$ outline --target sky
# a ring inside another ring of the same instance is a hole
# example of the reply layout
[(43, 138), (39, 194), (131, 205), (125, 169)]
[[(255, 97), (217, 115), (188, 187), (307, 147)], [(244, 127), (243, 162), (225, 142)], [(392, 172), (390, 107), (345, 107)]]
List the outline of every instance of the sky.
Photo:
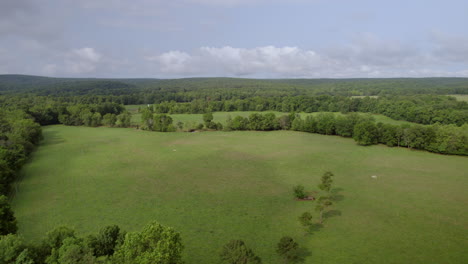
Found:
[(468, 0), (394, 0), (390, 1), (372, 0), (0, 0), (0, 74), (26, 74), (56, 77), (141, 78), (224, 77), (261, 78), (360, 78), (397, 77), (468, 77)]

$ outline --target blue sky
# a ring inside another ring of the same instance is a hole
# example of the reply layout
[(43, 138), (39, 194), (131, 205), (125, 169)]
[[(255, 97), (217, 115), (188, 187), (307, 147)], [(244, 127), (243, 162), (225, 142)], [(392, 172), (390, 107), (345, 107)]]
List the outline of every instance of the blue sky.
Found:
[(0, 74), (14, 73), (66, 77), (139, 77), (172, 78), (199, 76), (225, 76), (255, 78), (341, 78), (364, 77), (397, 77), (468, 76), (468, 1), (402, 0), (387, 1), (341, 0), (131, 0), (1, 0), (0, 5)]

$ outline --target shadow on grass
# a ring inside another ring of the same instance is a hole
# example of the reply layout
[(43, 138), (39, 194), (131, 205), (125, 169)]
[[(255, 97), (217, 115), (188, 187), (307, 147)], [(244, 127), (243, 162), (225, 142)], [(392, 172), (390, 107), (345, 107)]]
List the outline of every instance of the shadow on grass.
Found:
[(312, 255), (310, 250), (306, 248), (298, 248), (297, 251), (297, 259), (295, 263), (304, 263), (307, 257), (310, 257)]
[(315, 233), (319, 231), (324, 227), (323, 224), (317, 223), (315, 223), (308, 226), (307, 230), (307, 234), (309, 235), (313, 235)]
[(59, 133), (55, 131), (50, 131), (50, 130), (48, 131), (43, 131), (43, 138), (45, 138), (41, 141), (40, 146), (46, 146), (58, 144), (65, 142), (65, 141), (62, 137), (58, 135)]
[(329, 218), (337, 216), (341, 216), (342, 215), (341, 211), (337, 210), (329, 210), (331, 211), (324, 212), (323, 215), (324, 218)]
[(345, 189), (341, 188), (335, 188), (333, 189), (332, 189), (330, 193), (331, 195), (331, 199), (335, 202), (340, 202), (340, 201), (344, 200), (344, 196), (339, 193)]

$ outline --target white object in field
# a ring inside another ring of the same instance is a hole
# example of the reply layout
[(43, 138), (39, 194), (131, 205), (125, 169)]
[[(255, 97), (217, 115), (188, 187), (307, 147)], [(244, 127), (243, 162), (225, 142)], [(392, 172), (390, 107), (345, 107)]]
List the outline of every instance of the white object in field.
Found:
[(371, 178), (376, 179), (377, 177), (378, 176), (375, 175), (371, 176)]

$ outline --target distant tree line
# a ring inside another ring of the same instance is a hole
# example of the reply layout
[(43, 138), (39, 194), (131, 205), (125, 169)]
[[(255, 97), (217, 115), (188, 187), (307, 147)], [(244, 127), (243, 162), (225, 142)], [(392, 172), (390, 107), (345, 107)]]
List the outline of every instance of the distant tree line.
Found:
[[(94, 98), (86, 100), (97, 100), (101, 97), (106, 97), (114, 102), (125, 104), (140, 104), (157, 103), (165, 101), (190, 102), (196, 99), (212, 100), (216, 101), (247, 98), (256, 96), (267, 97), (330, 95), (339, 96), (373, 96), (396, 95), (433, 94), (443, 95), (448, 94), (468, 94), (468, 78), (405, 78), (363, 79), (252, 79), (230, 78), (196, 78), (174, 79), (97, 79), (75, 78), (51, 78), (35, 76), (17, 75), (0, 75), (0, 94), (29, 94), (43, 96), (61, 97), (65, 98), (82, 97)], [(99, 103), (89, 101), (86, 103)]]

